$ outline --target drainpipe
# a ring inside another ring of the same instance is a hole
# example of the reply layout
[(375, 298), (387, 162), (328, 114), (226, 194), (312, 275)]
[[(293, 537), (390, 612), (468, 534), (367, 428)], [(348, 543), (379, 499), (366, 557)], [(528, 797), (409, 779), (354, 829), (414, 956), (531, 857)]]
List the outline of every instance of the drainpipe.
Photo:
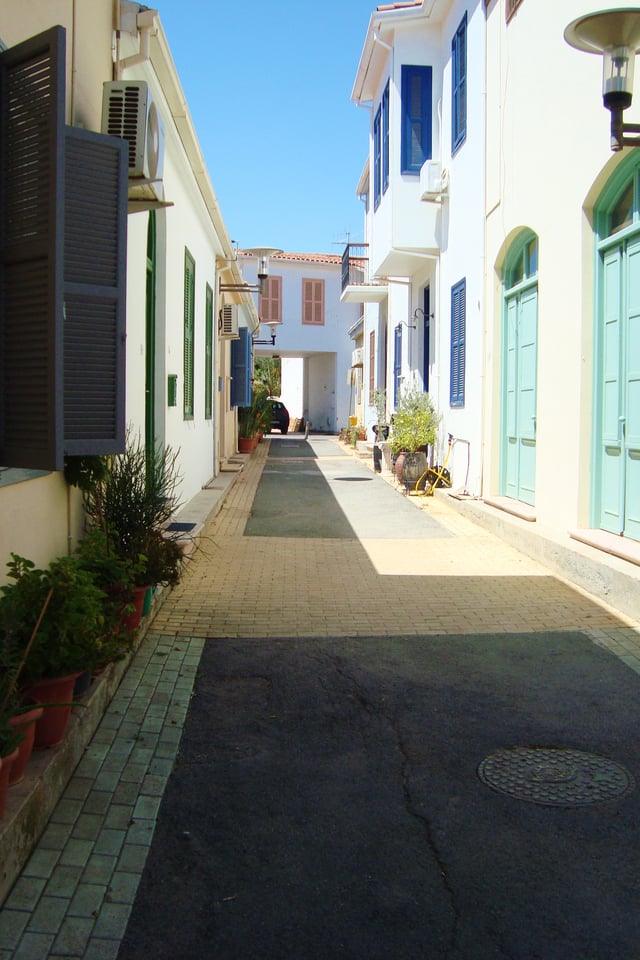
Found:
[(117, 79), (121, 77), (123, 71), (129, 68), (148, 62), (150, 59), (150, 41), (152, 36), (157, 36), (158, 30), (156, 22), (158, 11), (151, 9), (141, 10), (136, 14), (136, 26), (138, 35), (139, 47), (138, 53), (117, 62), (116, 65)]

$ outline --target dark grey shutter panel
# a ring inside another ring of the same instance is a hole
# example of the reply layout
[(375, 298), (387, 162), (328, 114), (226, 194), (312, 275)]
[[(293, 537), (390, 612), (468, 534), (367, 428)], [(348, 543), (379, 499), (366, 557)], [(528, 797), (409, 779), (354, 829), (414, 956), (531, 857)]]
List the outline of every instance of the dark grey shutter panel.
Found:
[(64, 170), (65, 33), (60, 26), (0, 53), (0, 465), (39, 469), (61, 469), (63, 464), (62, 439), (62, 331), (58, 320), (62, 312), (62, 260), (56, 253), (63, 248)]
[(66, 130), (66, 172), (64, 250), (64, 452), (68, 455), (115, 453), (125, 451), (125, 329), (127, 192), (127, 146), (125, 141), (68, 126)]

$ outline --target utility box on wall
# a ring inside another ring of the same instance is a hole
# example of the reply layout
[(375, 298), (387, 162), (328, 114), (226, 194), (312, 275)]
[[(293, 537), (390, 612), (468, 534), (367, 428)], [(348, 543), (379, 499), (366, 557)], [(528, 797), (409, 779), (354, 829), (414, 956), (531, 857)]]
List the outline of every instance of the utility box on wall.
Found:
[(174, 408), (177, 404), (177, 380), (178, 378), (176, 374), (170, 374), (167, 378), (167, 405)]

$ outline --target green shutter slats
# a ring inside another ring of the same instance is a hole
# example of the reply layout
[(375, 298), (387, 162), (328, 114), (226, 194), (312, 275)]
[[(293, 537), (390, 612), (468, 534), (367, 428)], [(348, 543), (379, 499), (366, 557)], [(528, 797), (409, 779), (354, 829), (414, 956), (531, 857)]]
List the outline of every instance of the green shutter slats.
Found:
[(185, 420), (193, 420), (194, 412), (194, 338), (195, 316), (195, 262), (189, 251), (185, 249), (184, 276), (184, 311), (183, 378), (184, 382), (183, 397), (183, 416)]
[(0, 395), (3, 399), (0, 414), (0, 465), (37, 469), (61, 469), (63, 465), (62, 424), (63, 403), (62, 386), (62, 259), (58, 253), (63, 249), (65, 44), (64, 30), (60, 26), (0, 53)]
[(205, 419), (212, 419), (213, 409), (213, 290), (207, 283), (205, 294), (205, 408)]

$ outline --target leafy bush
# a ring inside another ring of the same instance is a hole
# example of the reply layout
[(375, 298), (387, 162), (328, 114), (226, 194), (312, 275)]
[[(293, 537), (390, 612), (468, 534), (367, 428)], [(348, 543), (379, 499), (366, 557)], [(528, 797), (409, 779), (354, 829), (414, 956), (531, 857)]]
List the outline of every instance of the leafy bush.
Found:
[(441, 419), (429, 394), (424, 392), (416, 387), (409, 387), (403, 391), (400, 400), (392, 418), (393, 424), (390, 440), (392, 453), (397, 454), (401, 452), (415, 452), (424, 446), (434, 445), (436, 439), (437, 429)]

